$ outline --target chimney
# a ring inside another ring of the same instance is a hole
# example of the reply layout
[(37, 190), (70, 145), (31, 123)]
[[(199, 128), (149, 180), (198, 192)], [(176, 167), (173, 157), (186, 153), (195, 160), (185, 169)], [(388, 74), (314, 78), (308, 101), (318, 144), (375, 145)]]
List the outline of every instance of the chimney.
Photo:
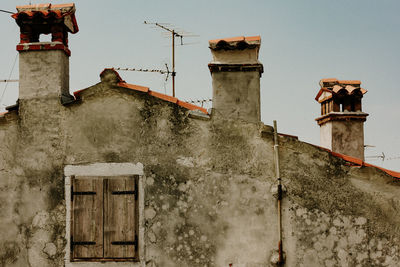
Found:
[[(17, 46), (17, 51), (19, 51), (19, 98), (24, 99), (57, 96), (61, 96), (61, 101), (64, 102), (74, 99), (69, 93), (69, 57), (71, 53), (68, 47), (68, 32), (73, 33), (79, 32), (75, 16), (75, 4), (34, 4), (36, 5), (17, 6), (17, 13), (13, 14), (12, 16), (20, 28), (20, 42)], [(39, 39), (40, 34), (51, 34), (51, 42), (40, 42)]]
[(238, 37), (214, 40), (209, 41), (209, 47), (211, 50), (213, 58), (212, 62), (208, 65), (212, 76), (213, 96), (213, 116), (218, 117), (232, 119), (240, 119), (251, 122), (260, 122), (260, 78), (263, 71), (263, 65), (258, 61), (258, 57), (261, 40), (260, 36), (254, 36), (252, 37)]
[(367, 91), (360, 87), (361, 82), (357, 80), (339, 80), (333, 78), (329, 79), (322, 79), (320, 82), (320, 89), (315, 99), (321, 104), (321, 116), (315, 119), (320, 127), (320, 142), (322, 146), (335, 152), (347, 155), (364, 160), (364, 133), (363, 126), (368, 114), (362, 111), (362, 105), (361, 101), (363, 96)]

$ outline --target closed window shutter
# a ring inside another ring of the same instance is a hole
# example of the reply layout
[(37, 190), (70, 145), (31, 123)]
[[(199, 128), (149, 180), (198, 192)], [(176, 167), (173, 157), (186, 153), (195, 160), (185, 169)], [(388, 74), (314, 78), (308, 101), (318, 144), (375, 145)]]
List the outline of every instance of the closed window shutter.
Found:
[(137, 176), (133, 177), (121, 177), (106, 180), (104, 186), (104, 208), (105, 212), (104, 225), (104, 258), (132, 258), (136, 257), (137, 245), (137, 222), (136, 218), (137, 212)]
[(71, 194), (72, 198), (72, 219), (71, 252), (74, 259), (85, 258), (103, 258), (103, 180), (99, 179), (80, 177), (74, 177), (72, 181), (72, 190)]

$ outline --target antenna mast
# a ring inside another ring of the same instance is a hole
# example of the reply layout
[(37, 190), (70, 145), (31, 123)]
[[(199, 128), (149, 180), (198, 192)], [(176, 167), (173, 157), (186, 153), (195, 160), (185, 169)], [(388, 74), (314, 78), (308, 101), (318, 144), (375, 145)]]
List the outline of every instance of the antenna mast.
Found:
[(189, 35), (184, 35), (181, 33), (176, 32), (174, 29), (171, 29), (165, 26), (160, 23), (155, 22), (155, 23), (144, 21), (144, 24), (154, 25), (162, 29), (171, 33), (172, 41), (172, 70), (171, 74), (172, 78), (172, 96), (175, 97), (175, 78), (176, 74), (175, 69), (175, 37), (179, 37), (181, 40), (181, 45), (183, 45), (183, 37)]

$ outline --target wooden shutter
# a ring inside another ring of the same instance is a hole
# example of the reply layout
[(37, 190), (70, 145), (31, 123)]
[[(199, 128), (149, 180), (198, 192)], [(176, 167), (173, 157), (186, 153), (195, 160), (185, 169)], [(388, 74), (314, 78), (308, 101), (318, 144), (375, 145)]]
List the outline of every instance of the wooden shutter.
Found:
[(87, 258), (103, 258), (103, 180), (90, 177), (75, 177), (72, 181), (72, 188), (71, 192), (72, 208), (71, 245), (72, 259)]
[(107, 179), (105, 183), (104, 206), (105, 213), (104, 226), (104, 258), (134, 258), (137, 247), (137, 222), (136, 218), (137, 212), (137, 176), (131, 177), (122, 177)]

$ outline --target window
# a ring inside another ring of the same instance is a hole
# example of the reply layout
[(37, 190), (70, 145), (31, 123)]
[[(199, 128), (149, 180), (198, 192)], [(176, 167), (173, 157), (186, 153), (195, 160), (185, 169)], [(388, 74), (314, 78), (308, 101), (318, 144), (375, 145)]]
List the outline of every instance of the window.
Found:
[(71, 176), (71, 239), (70, 247), (72, 261), (81, 260), (93, 260), (97, 259), (103, 261), (110, 260), (114, 261), (119, 260), (135, 260), (137, 257), (138, 239), (138, 222), (137, 218), (138, 211), (137, 202), (138, 191), (137, 184), (138, 176), (125, 176), (105, 177), (99, 178), (80, 176)]
[(87, 165), (67, 165), (64, 170), (65, 177), (66, 235), (67, 245), (65, 251), (65, 267), (81, 266), (90, 267), (128, 266), (139, 267), (145, 263), (144, 224), (144, 208), (143, 167), (141, 163), (96, 163)]

